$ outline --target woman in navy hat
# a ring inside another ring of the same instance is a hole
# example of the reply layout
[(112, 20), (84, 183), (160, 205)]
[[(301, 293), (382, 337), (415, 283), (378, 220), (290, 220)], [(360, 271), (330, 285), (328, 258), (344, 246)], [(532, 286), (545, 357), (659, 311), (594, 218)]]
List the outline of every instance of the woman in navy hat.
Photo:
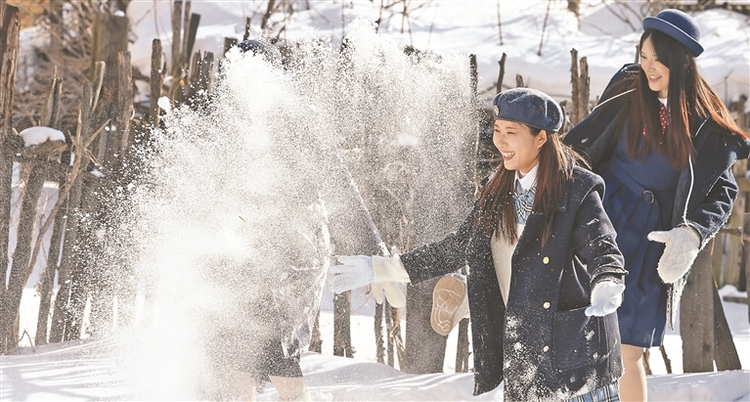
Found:
[(554, 100), (542, 92), (525, 87), (499, 93), (493, 100), (495, 121), (493, 142), (502, 155), (502, 163), (486, 182), (472, 211), (461, 226), (442, 240), (390, 258), (375, 256), (339, 256), (340, 265), (331, 268), (332, 288), (340, 292), (374, 282), (419, 282), (468, 267), (468, 286), (475, 374), (475, 396), (490, 391), (504, 381), (504, 399), (509, 400), (619, 401), (617, 382), (623, 371), (616, 311), (621, 301), (625, 271), (622, 256), (615, 243), (615, 232), (600, 202), (605, 187), (601, 177), (577, 165), (578, 158), (573, 151), (561, 143), (558, 132), (563, 120), (561, 109)]
[(625, 373), (620, 383), (623, 400), (647, 400), (645, 372), (642, 359), (644, 348), (662, 345), (666, 322), (673, 326), (677, 306), (689, 270), (697, 254), (728, 220), (738, 189), (731, 169), (734, 162), (749, 157), (750, 147), (747, 136), (733, 120), (729, 111), (697, 69), (696, 58), (703, 52), (698, 24), (685, 12), (669, 9), (643, 20), (644, 31), (640, 40), (640, 64), (626, 65), (612, 78), (594, 111), (566, 135), (563, 141), (587, 157), (594, 171), (603, 177), (607, 185), (604, 206), (617, 232), (617, 243), (623, 254), (628, 272), (623, 304), (618, 310)]

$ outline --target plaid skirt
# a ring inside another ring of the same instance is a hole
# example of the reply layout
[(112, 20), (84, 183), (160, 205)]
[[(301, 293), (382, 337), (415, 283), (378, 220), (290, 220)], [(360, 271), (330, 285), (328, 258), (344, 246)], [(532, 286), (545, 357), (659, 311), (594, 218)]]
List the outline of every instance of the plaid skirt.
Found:
[(615, 382), (605, 387), (598, 388), (590, 392), (567, 400), (566, 402), (620, 402), (619, 391), (619, 387), (618, 382)]

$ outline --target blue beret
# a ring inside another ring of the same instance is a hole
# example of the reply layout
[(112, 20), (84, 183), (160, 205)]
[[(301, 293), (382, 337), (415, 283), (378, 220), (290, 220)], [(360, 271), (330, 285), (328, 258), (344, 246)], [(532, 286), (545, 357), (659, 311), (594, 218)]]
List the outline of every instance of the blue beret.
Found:
[(282, 57), (280, 52), (276, 46), (268, 42), (251, 39), (240, 42), (236, 46), (245, 53), (249, 52), (255, 55), (261, 55), (266, 58), (267, 61), (273, 63), (281, 63)]
[(679, 10), (673, 9), (667, 9), (660, 12), (654, 17), (648, 17), (643, 20), (643, 26), (644, 30), (653, 29), (664, 33), (676, 40), (688, 48), (695, 57), (698, 57), (704, 50), (699, 42), (700, 38), (700, 27), (691, 16)]
[(493, 100), (494, 118), (519, 122), (539, 129), (543, 129), (552, 132), (558, 132), (562, 126), (563, 120), (562, 111), (559, 105), (548, 95), (543, 92), (534, 89), (526, 88), (515, 88), (497, 94)]

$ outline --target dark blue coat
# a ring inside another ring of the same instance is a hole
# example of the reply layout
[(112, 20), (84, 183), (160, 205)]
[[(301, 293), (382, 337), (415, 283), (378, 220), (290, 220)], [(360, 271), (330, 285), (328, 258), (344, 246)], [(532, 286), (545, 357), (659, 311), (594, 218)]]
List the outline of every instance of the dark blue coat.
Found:
[(475, 372), (475, 396), (491, 390), (505, 380), (504, 393), (506, 400), (562, 399), (607, 385), (618, 379), (622, 373), (620, 342), (617, 318), (615, 313), (602, 317), (587, 317), (583, 312), (590, 303), (590, 289), (598, 282), (608, 279), (622, 284), (625, 272), (622, 257), (615, 243), (615, 232), (601, 204), (604, 184), (600, 177), (584, 169), (576, 167), (563, 199), (556, 212), (551, 237), (542, 246), (543, 214), (534, 213), (530, 215), (513, 254), (511, 281), (507, 307), (503, 302), (493, 263), (489, 236), (474, 226), (476, 206), (458, 230), (439, 242), (422, 246), (400, 257), (413, 283), (455, 271), (469, 265), (468, 286)]
[[(700, 237), (701, 250), (728, 220), (739, 190), (731, 167), (737, 160), (750, 158), (750, 141), (738, 135), (730, 133), (716, 126), (713, 121), (707, 119), (694, 122), (691, 126), (695, 156), (688, 165), (681, 170), (675, 197), (671, 222), (673, 227), (687, 225), (696, 230)], [(563, 138), (563, 142), (571, 146), (589, 159), (594, 171), (611, 157), (618, 136), (623, 130), (618, 124), (624, 103), (636, 95), (633, 90), (628, 90), (640, 69), (639, 64), (626, 64), (613, 77), (600, 98), (600, 102), (591, 114), (567, 133)], [(669, 286), (669, 296), (667, 308), (667, 320), (672, 329), (676, 316), (678, 303), (687, 278), (687, 273), (681, 280)]]

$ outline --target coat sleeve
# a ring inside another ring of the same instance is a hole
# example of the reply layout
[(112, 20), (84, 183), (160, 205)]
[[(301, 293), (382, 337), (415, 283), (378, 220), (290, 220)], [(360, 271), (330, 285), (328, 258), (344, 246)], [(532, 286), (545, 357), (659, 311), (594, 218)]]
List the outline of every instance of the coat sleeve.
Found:
[(572, 239), (574, 252), (579, 259), (586, 264), (592, 278), (591, 287), (604, 280), (610, 280), (620, 284), (624, 283), (624, 276), (627, 272), (624, 268), (624, 259), (615, 241), (616, 233), (603, 207), (599, 190), (592, 189), (583, 199), (576, 216)]
[(739, 188), (734, 177), (731, 166), (718, 178), (707, 195), (696, 208), (689, 208), (692, 212), (688, 213), (681, 225), (686, 225), (691, 227), (697, 231), (701, 237), (700, 248), (702, 249), (705, 245), (718, 231), (728, 220), (732, 210), (733, 204), (736, 199), (739, 192)]
[(450, 233), (446, 237), (439, 241), (421, 246), (400, 256), (402, 262), (413, 284), (459, 270), (466, 265), (466, 251), (474, 223), (476, 204), (474, 209), (455, 232)]

